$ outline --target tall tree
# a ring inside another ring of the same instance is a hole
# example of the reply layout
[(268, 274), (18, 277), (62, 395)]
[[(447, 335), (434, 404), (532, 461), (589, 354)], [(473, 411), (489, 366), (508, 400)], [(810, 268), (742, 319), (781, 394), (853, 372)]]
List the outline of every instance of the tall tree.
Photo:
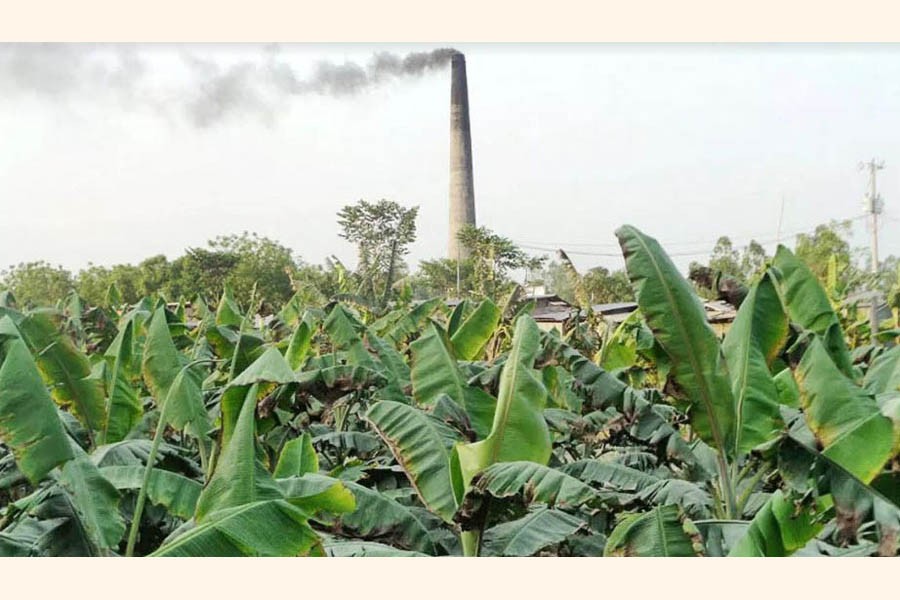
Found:
[(731, 275), (738, 276), (742, 275), (740, 263), (740, 253), (734, 249), (733, 243), (728, 236), (720, 236), (713, 249), (709, 264), (710, 269)]
[(338, 212), (338, 222), (341, 228), (340, 236), (356, 245), (359, 263), (357, 270), (361, 281), (359, 295), (373, 301), (379, 298), (385, 301), (389, 298), (392, 285), (397, 275), (403, 268), (402, 259), (408, 252), (409, 245), (416, 239), (416, 219), (419, 207), (405, 208), (396, 202), (383, 199), (374, 203), (361, 200), (355, 204), (346, 206)]
[(850, 235), (850, 221), (845, 221), (819, 225), (812, 234), (801, 234), (797, 235), (795, 253), (797, 257), (804, 261), (818, 278), (824, 282), (827, 278), (831, 256), (836, 257), (838, 272), (850, 276), (853, 265), (850, 245), (846, 237)]
[(510, 271), (526, 267), (530, 258), (509, 239), (499, 235), (485, 227), (478, 227), (468, 224), (459, 231), (459, 239), (470, 252), (473, 274), (474, 291), (477, 296), (494, 297), (509, 284), (508, 275)]

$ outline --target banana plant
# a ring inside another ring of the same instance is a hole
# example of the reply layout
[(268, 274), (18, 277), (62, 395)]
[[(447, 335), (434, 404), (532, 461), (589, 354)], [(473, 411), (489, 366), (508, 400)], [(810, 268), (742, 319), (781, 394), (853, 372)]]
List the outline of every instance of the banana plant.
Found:
[[(841, 333), (839, 322), (823, 289), (809, 270), (784, 247), (779, 248), (771, 268), (754, 284), (721, 345), (704, 319), (703, 308), (656, 241), (628, 225), (617, 232), (642, 314), (672, 364), (668, 389), (688, 410), (692, 433), (715, 450), (719, 485), (723, 493), (726, 519), (740, 519), (743, 507), (736, 490), (748, 453), (778, 439), (783, 426), (781, 397), (772, 370), (781, 359), (791, 327), (806, 334), (811, 341), (792, 371), (805, 421), (825, 453), (865, 482), (872, 480), (896, 450), (896, 426), (852, 379), (857, 375)], [(774, 496), (757, 516), (775, 523), (783, 512)], [(740, 542), (737, 552), (765, 546)], [(758, 527), (751, 526), (747, 536), (759, 535)], [(797, 550), (791, 545), (777, 548)], [(809, 527), (800, 530), (814, 535)]]

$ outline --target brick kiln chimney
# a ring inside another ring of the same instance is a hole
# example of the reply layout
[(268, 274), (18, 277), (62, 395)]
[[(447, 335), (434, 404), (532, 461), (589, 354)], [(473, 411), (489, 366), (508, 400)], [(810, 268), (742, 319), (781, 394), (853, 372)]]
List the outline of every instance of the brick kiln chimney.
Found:
[(448, 258), (455, 260), (468, 258), (468, 251), (457, 241), (457, 235), (466, 223), (476, 225), (475, 212), (473, 170), (465, 56), (461, 53), (455, 53), (451, 59), (450, 147), (450, 169), (449, 204), (450, 208)]

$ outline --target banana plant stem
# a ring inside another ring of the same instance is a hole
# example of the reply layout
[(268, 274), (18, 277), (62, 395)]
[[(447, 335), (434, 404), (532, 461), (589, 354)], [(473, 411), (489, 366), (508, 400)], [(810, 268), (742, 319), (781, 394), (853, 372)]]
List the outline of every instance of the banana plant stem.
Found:
[[(133, 557), (140, 522), (146, 501), (149, 483), (167, 421), (167, 412), (170, 405), (172, 391), (176, 386), (174, 382), (168, 390), (160, 411), (159, 421), (153, 439), (135, 509), (130, 528), (126, 549), (126, 557)], [(210, 361), (202, 359), (190, 363), (184, 366), (179, 374), (181, 376), (194, 365)], [(202, 447), (202, 440), (199, 441)]]
[(133, 555), (142, 514), (145, 505), (148, 487), (153, 468), (166, 425), (165, 426), (166, 409), (169, 403), (167, 398), (166, 402), (161, 411), (159, 420), (148, 458), (140, 491), (137, 499), (129, 533), (126, 549), (126, 557), (132, 557)]

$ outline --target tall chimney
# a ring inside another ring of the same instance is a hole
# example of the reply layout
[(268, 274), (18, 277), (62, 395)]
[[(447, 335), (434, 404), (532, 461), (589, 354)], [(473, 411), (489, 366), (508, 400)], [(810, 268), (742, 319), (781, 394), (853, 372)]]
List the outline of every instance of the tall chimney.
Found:
[(450, 151), (450, 174), (449, 203), (450, 208), (448, 258), (455, 260), (461, 260), (469, 257), (469, 252), (457, 239), (458, 232), (467, 224), (476, 225), (475, 214), (474, 191), (471, 140), (465, 56), (461, 53), (455, 53), (451, 59)]

